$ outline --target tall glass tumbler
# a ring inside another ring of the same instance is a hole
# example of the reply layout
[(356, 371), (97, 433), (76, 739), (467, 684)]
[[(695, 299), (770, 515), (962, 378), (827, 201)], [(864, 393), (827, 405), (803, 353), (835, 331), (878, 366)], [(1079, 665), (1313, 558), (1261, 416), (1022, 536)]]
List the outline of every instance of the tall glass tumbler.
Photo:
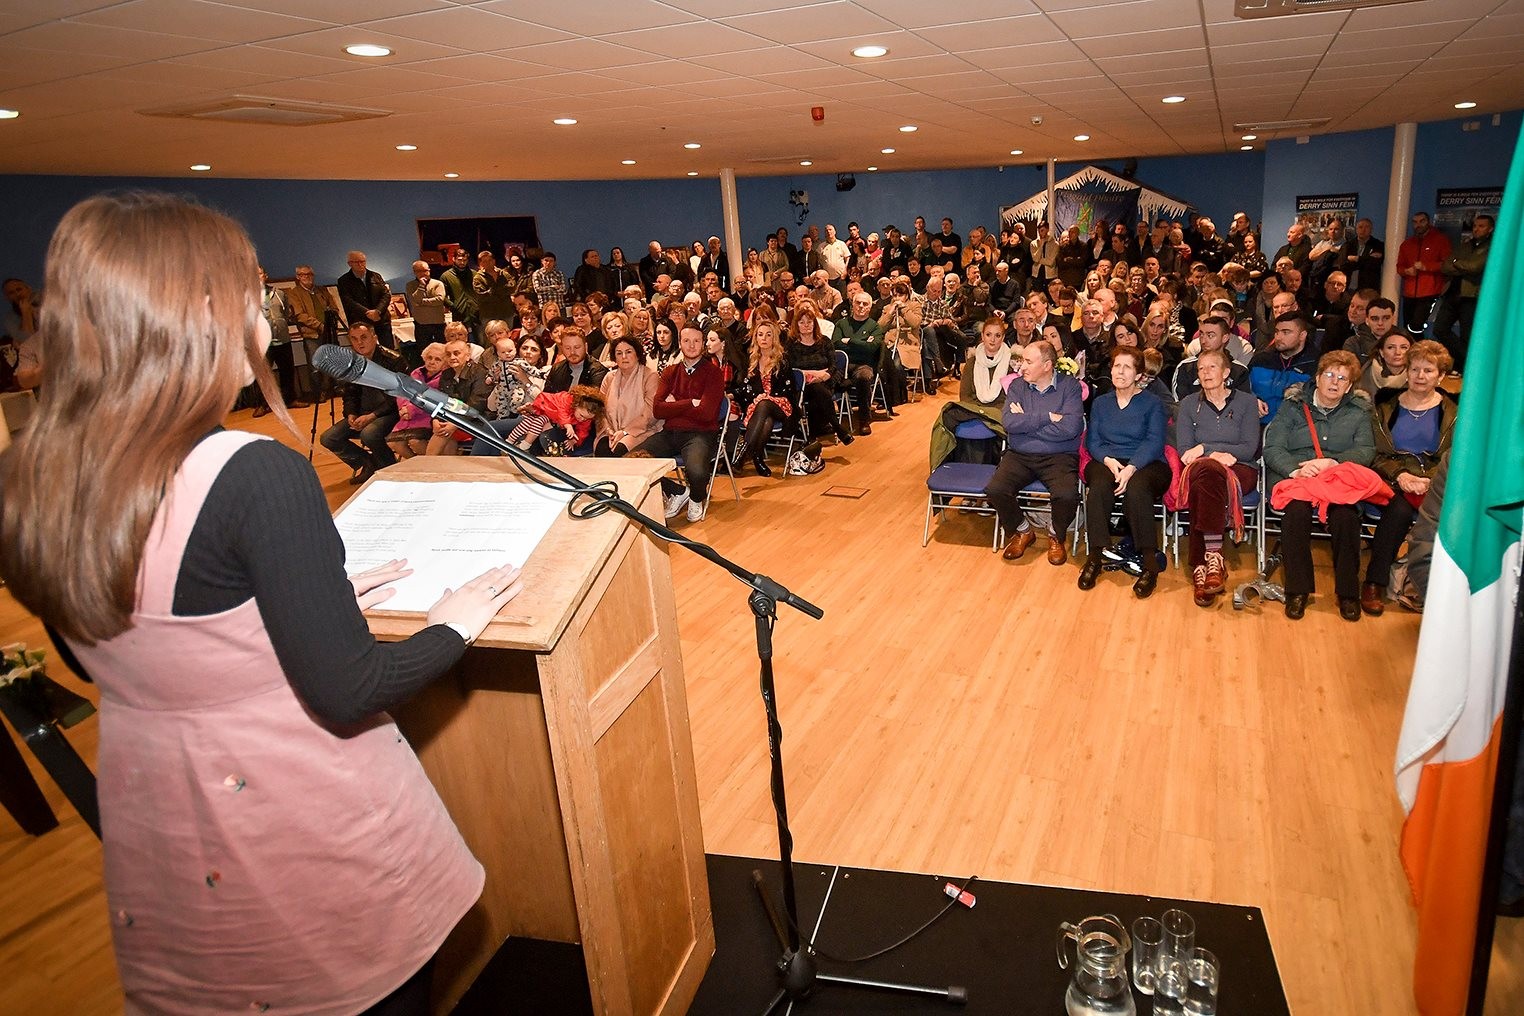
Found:
[(1133, 982), (1138, 991), (1146, 995), (1153, 995), (1157, 969), (1163, 941), (1163, 928), (1160, 921), (1150, 916), (1136, 918), (1131, 927), (1133, 949), (1131, 962)]

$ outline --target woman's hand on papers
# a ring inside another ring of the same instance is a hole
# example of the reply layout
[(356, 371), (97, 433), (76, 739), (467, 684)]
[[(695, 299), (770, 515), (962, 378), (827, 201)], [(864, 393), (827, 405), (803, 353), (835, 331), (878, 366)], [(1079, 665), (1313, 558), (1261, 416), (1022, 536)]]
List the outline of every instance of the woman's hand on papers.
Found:
[(405, 559), (395, 559), (349, 577), (355, 591), (356, 601), (362, 611), (387, 600), (395, 593), (395, 588), (385, 588), (391, 583), (412, 574), (412, 569), (408, 567)]
[(449, 623), (459, 624), (470, 632), (470, 640), (474, 641), (507, 602), (517, 595), (522, 586), (520, 569), (507, 565), (489, 569), (457, 589), (448, 589), (428, 612), (427, 623), (431, 625)]

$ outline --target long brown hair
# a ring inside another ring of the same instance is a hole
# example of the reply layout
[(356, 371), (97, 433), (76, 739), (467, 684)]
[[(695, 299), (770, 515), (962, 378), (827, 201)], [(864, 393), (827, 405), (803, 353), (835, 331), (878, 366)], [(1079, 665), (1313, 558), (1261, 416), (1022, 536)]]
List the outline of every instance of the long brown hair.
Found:
[(47, 253), (46, 294), (38, 329), (44, 372), (36, 417), (0, 463), (0, 486), (5, 492), (0, 520), (0, 568), (18, 599), (67, 638), (90, 646), (126, 631), (137, 601), (138, 574), (149, 530), (175, 472), (193, 447), (225, 418), (251, 374), (280, 418), (294, 429), (265, 361), (259, 333), (260, 288), (254, 251), (241, 225), (219, 213), (170, 195), (130, 191), (86, 198), (63, 215)]
[[(769, 376), (777, 370), (784, 357), (784, 351), (777, 322), (769, 319), (763, 319), (757, 322), (753, 330), (749, 367), (749, 372), (755, 372), (764, 377)], [(755, 340), (762, 330), (768, 330), (772, 336), (772, 349), (766, 360), (762, 360), (763, 354)]]

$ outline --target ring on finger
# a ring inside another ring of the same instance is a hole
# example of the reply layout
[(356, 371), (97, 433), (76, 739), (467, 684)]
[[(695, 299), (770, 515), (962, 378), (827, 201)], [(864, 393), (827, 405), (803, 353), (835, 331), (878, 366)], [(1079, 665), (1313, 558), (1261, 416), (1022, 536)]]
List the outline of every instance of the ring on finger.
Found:
[(489, 595), (495, 597), (499, 591), (496, 586), (489, 585), (488, 588)]

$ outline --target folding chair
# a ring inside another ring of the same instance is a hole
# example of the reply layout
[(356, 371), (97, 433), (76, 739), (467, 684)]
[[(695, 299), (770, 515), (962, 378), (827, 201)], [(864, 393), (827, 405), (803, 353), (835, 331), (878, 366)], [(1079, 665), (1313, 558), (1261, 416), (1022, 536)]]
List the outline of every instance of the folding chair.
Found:
[[(1243, 494), (1241, 503), (1245, 519), (1245, 534), (1247, 539), (1253, 539), (1256, 544), (1256, 561), (1262, 571), (1263, 565), (1263, 536), (1260, 525), (1264, 500), (1261, 493), (1258, 489)], [(1183, 535), (1188, 532), (1190, 523), (1190, 513), (1188, 509), (1181, 508), (1169, 513), (1169, 524), (1171, 535), (1171, 553), (1174, 563), (1178, 566), (1181, 560), (1180, 544)]]
[[(844, 422), (850, 429), (851, 423), (851, 404), (849, 388), (845, 388), (835, 393), (835, 398), (838, 422)], [(844, 350), (833, 350), (833, 358), (838, 375), (842, 377), (844, 384), (849, 366), (849, 360)]]
[[(721, 399), (719, 414), (720, 427), (717, 437), (716, 451), (711, 470), (710, 496), (713, 495), (713, 485), (718, 478), (721, 464), (723, 465), (732, 485), (734, 498), (738, 504), (741, 500), (739, 489), (726, 448), (726, 437), (729, 425), (730, 398), (726, 396)], [(684, 475), (681, 460), (677, 460), (677, 470), (680, 476)]]
[(923, 549), (929, 542), (932, 518), (935, 511), (949, 509), (953, 498), (963, 498), (962, 508), (970, 513), (995, 517), (992, 552), (1000, 550), (1004, 534), (995, 509), (989, 503), (985, 495), (985, 489), (994, 475), (996, 466), (986, 464), (945, 462), (932, 471), (927, 480), (928, 498), (923, 533)]
[[(1035, 480), (1018, 492), (1018, 501), (1023, 511), (1049, 514), (1049, 524), (1051, 528), (1051, 494), (1046, 486), (1039, 480)], [(1071, 553), (1078, 554), (1080, 543), (1080, 534), (1085, 513), (1083, 483), (1079, 485), (1080, 504), (1076, 512), (1075, 519), (1070, 528), (1072, 534), (1072, 546)]]
[[(802, 402), (794, 406), (794, 419), (789, 422), (782, 421), (775, 423), (767, 441), (767, 447), (784, 446), (783, 475), (786, 479), (788, 462), (791, 457), (796, 441), (802, 446), (808, 443), (808, 422), (804, 415)], [(802, 395), (805, 383), (803, 370), (793, 369), (793, 373), (796, 391)]]

